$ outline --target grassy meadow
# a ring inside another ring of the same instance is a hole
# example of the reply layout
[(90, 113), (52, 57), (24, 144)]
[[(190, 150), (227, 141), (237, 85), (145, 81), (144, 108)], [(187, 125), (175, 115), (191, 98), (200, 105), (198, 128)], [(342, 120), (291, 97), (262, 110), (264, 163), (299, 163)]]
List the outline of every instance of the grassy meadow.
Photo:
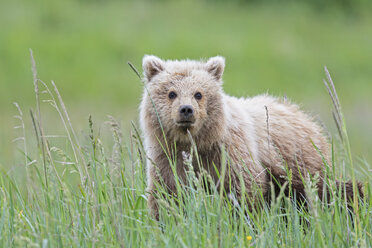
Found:
[[(283, 247), (372, 247), (371, 159), (372, 135), (372, 31), (372, 15), (368, 8), (358, 8), (351, 11), (335, 6), (322, 8), (291, 2), (284, 3), (246, 4), (236, 1), (77, 1), (18, 0), (0, 2), (0, 247)], [(244, 204), (237, 207), (225, 200), (223, 191), (204, 192), (201, 180), (190, 173), (190, 183), (187, 191), (180, 191), (176, 200), (167, 195), (161, 202), (161, 219), (158, 223), (149, 216), (146, 205), (144, 152), (138, 126), (138, 106), (142, 92), (142, 84), (126, 63), (130, 60), (140, 71), (143, 54), (153, 54), (166, 59), (198, 59), (218, 55), (226, 56), (224, 88), (227, 93), (237, 96), (250, 96), (267, 92), (274, 95), (287, 97), (298, 103), (326, 126), (332, 136), (334, 151), (332, 162), (337, 170), (328, 173), (332, 197), (329, 205), (323, 204), (315, 193), (316, 178), (306, 182), (311, 207), (307, 210), (299, 207), (290, 199), (281, 195), (259, 211), (248, 213)], [(333, 182), (334, 178), (359, 180), (366, 183), (365, 192), (367, 199), (363, 202), (357, 199), (353, 202), (354, 212), (348, 210), (344, 199), (338, 197)], [(325, 64), (329, 70), (335, 83), (348, 133), (342, 128), (343, 139), (339, 138), (332, 116), (332, 102), (323, 83)], [(36, 62), (37, 75), (34, 79), (30, 56), (30, 47)]]

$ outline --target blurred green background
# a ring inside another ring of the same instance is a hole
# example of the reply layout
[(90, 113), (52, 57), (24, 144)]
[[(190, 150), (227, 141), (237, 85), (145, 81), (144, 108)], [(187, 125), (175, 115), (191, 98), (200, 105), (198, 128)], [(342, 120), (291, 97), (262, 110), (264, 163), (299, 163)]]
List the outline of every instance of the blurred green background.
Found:
[[(89, 113), (99, 126), (111, 115), (120, 120), (124, 128), (129, 126), (131, 120), (137, 120), (139, 104), (142, 92), (142, 84), (125, 62), (130, 61), (141, 71), (141, 60), (144, 54), (154, 54), (165, 59), (198, 59), (218, 55), (226, 56), (226, 68), (224, 76), (224, 88), (227, 93), (237, 96), (250, 96), (267, 92), (279, 96), (285, 95), (322, 120), (331, 132), (335, 130), (331, 113), (331, 103), (321, 79), (325, 77), (323, 67), (327, 65), (335, 82), (348, 124), (352, 148), (356, 157), (364, 157), (371, 161), (372, 135), (372, 15), (370, 1), (365, 0), (293, 1), (143, 1), (94, 1), (16, 0), (8, 1), (0, 0), (0, 166), (10, 167), (17, 164), (18, 144), (11, 141), (20, 135), (20, 130), (12, 128), (19, 124), (12, 116), (18, 113), (12, 102), (18, 102), (23, 111), (27, 130), (26, 138), (33, 136), (29, 109), (35, 109), (35, 100), (29, 52), (29, 48), (33, 49), (39, 76), (45, 82), (56, 81), (77, 132), (87, 130)], [(52, 108), (43, 105), (43, 122), (49, 134), (58, 134), (61, 125)]]

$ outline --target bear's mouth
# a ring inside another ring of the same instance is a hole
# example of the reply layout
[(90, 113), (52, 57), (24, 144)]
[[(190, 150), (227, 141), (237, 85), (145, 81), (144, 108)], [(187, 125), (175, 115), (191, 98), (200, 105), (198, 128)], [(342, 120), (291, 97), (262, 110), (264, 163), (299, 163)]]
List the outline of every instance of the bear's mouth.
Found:
[(177, 124), (178, 126), (183, 127), (189, 127), (193, 125), (194, 123), (194, 121), (178, 121)]
[(178, 126), (179, 130), (181, 130), (185, 135), (193, 129), (194, 122), (192, 121), (180, 121), (176, 122), (176, 125)]

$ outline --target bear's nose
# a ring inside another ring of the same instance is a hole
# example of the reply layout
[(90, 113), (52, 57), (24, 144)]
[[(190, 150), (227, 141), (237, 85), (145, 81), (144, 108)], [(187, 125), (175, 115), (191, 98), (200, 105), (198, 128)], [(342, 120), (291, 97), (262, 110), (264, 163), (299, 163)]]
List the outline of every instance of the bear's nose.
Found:
[(189, 118), (193, 116), (193, 111), (194, 113), (192, 106), (190, 105), (182, 105), (180, 108), (179, 112), (182, 119), (183, 118)]

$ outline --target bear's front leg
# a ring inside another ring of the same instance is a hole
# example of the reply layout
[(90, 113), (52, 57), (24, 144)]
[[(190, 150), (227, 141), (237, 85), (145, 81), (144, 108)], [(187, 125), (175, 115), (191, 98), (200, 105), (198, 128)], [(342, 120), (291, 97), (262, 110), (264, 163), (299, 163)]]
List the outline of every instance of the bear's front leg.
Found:
[(157, 220), (159, 220), (159, 211), (157, 199), (156, 199), (154, 190), (153, 189), (149, 189), (148, 194), (147, 201), (148, 209), (149, 207), (150, 216), (156, 219)]
[(168, 162), (158, 161), (155, 166), (151, 164), (149, 168), (148, 181), (148, 189), (147, 187), (148, 196), (147, 201), (151, 216), (158, 220), (159, 220), (159, 199), (167, 199), (167, 194), (174, 196), (177, 196), (177, 189), (176, 184), (175, 177), (177, 177), (180, 183), (185, 182), (186, 177), (185, 172), (182, 166), (178, 166), (176, 172), (177, 176), (174, 175), (172, 170)]

